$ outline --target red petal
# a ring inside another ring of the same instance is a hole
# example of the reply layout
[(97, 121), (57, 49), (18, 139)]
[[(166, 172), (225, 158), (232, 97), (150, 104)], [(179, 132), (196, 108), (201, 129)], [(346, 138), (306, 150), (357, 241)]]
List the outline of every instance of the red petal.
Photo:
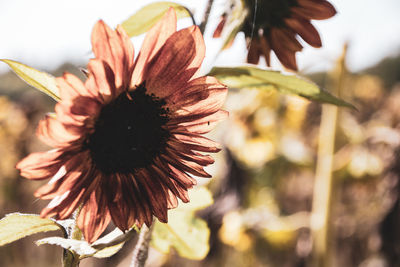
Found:
[(160, 98), (163, 98), (182, 88), (192, 78), (199, 68), (205, 56), (205, 47), (203, 38), (199, 29), (196, 25), (179, 31), (175, 33), (169, 38), (150, 64), (148, 70), (146, 77), (146, 86), (150, 94), (153, 94)]
[(212, 140), (209, 139), (200, 135), (192, 134), (186, 133), (188, 134), (174, 134), (173, 137), (174, 139), (170, 138), (170, 141), (168, 141), (168, 144), (172, 142), (175, 143), (181, 143), (183, 147), (184, 146), (190, 149), (205, 152), (219, 152), (221, 149), (220, 145)]
[(223, 29), (226, 22), (226, 15), (224, 14), (221, 18), (219, 23), (214, 32), (212, 37), (214, 38), (218, 38), (222, 36), (221, 35)]
[(86, 96), (93, 97), (97, 96), (97, 92), (95, 91), (91, 91), (87, 88), (85, 86), (80, 79), (73, 75), (74, 74), (67, 73), (63, 73), (65, 74), (61, 77), (57, 77), (56, 80), (57, 85), (60, 91), (60, 97), (62, 101), (63, 102), (67, 101), (68, 102), (72, 102), (76, 97), (81, 96)]
[(261, 38), (260, 36), (260, 50), (263, 55), (264, 55), (267, 66), (270, 66), (270, 57), (271, 47), (266, 38), (267, 37), (262, 36)]
[(203, 134), (207, 133), (213, 129), (219, 121), (227, 118), (229, 112), (222, 110), (210, 115), (205, 114), (205, 115), (201, 114), (194, 121), (192, 116), (188, 116), (189, 119), (181, 118), (183, 122), (179, 123), (172, 121), (172, 120), (168, 122), (167, 127), (172, 133), (184, 133), (182, 134), (188, 133)]
[(122, 230), (127, 230), (135, 224), (141, 225), (145, 222), (151, 224), (152, 218), (151, 210), (149, 206), (148, 200), (144, 195), (142, 189), (133, 175), (128, 175), (116, 174), (108, 181), (107, 181), (105, 185), (110, 190), (107, 190), (108, 206), (113, 221), (116, 226)]
[(177, 169), (182, 170), (188, 173), (202, 177), (211, 178), (211, 175), (204, 171), (203, 167), (198, 164), (197, 163), (182, 159), (183, 158), (177, 158), (177, 155), (174, 154), (168, 151), (165, 155), (161, 155), (161, 156), (165, 161), (170, 163), (173, 167)]
[(102, 193), (100, 187), (98, 187), (97, 190), (92, 192), (87, 202), (83, 206), (77, 219), (77, 225), (82, 231), (87, 242), (92, 243), (98, 239), (98, 238), (104, 231), (108, 225), (111, 219), (111, 217), (107, 209), (107, 205), (106, 198)]
[(249, 45), (247, 58), (247, 62), (253, 64), (258, 64), (259, 62), (260, 55), (261, 55), (259, 42), (257, 38), (256, 37), (251, 40), (250, 39)]
[(29, 179), (46, 179), (51, 177), (57, 173), (64, 161), (66, 157), (62, 157), (64, 152), (59, 150), (50, 150), (52, 151), (32, 153), (19, 162), (15, 167), (21, 171), (21, 175)]
[(159, 182), (155, 180), (152, 173), (150, 173), (145, 169), (141, 169), (135, 176), (136, 180), (141, 184), (141, 187), (145, 189), (145, 192), (150, 204), (152, 209), (152, 213), (162, 222), (166, 223), (168, 221), (167, 210), (167, 193), (165, 189)]
[(322, 46), (322, 43), (318, 32), (314, 27), (308, 20), (304, 19), (289, 18), (285, 20), (285, 23), (302, 37), (302, 39), (312, 46), (318, 48)]
[(84, 129), (83, 127), (78, 127), (66, 126), (57, 120), (47, 115), (46, 118), (40, 121), (37, 130), (37, 136), (44, 142), (49, 145), (53, 147), (58, 147), (60, 148), (65, 147), (69, 147), (74, 142), (76, 142), (83, 137)]
[(292, 40), (296, 38), (292, 35), (282, 30), (273, 28), (271, 30), (271, 34), (270, 39), (271, 47), (275, 53), (282, 64), (286, 67), (293, 70), (297, 70), (296, 58), (295, 57), (295, 52), (301, 50), (301, 46), (297, 41), (295, 42)]
[(174, 9), (170, 8), (161, 20), (154, 25), (149, 31), (146, 35), (142, 45), (142, 47), (135, 63), (131, 81), (131, 87), (133, 88), (143, 82), (143, 76), (145, 72), (145, 69), (149, 63), (164, 44), (167, 39), (176, 31), (177, 18)]
[(336, 14), (336, 10), (335, 9), (329, 2), (324, 0), (320, 1), (310, 0), (298, 0), (299, 6), (297, 6), (290, 9), (292, 13), (302, 17), (309, 20), (311, 19), (322, 20), (327, 19), (335, 15)]
[(109, 65), (105, 62), (101, 60), (91, 59), (88, 64), (89, 76), (85, 84), (89, 89), (95, 91), (99, 93), (101, 98), (107, 103), (112, 99), (118, 94), (117, 90), (114, 84), (114, 74), (112, 70)]
[(130, 81), (131, 73), (133, 64), (134, 50), (133, 45), (129, 38), (123, 29), (119, 26), (115, 32), (103, 22), (100, 20), (93, 28), (91, 40), (92, 42), (93, 51), (96, 57), (106, 62), (111, 68), (115, 76), (115, 87), (118, 88), (122, 87), (126, 88)]
[(172, 111), (171, 117), (190, 115), (213, 113), (221, 108), (225, 100), (227, 93), (227, 88), (216, 80), (214, 77), (204, 76), (190, 81), (185, 89), (177, 91), (172, 95), (166, 98), (167, 103), (169, 110)]
[[(166, 163), (163, 163), (161, 159), (157, 158), (154, 165), (152, 166), (152, 170), (154, 177), (158, 179), (160, 183), (163, 183), (167, 187), (171, 193), (179, 197), (182, 201), (187, 202), (188, 200), (187, 188), (191, 188), (195, 184), (191, 178), (188, 179), (184, 174), (175, 172), (170, 169), (172, 168), (167, 167)], [(173, 202), (168, 204), (169, 206), (174, 204), (174, 198), (168, 200)]]

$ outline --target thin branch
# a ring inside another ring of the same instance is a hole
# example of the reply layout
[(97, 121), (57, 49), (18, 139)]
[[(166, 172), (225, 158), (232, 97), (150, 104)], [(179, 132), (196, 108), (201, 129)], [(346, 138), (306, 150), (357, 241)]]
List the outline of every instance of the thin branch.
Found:
[(145, 225), (143, 225), (141, 229), (141, 230), (137, 243), (133, 252), (132, 260), (130, 266), (131, 267), (144, 267), (146, 261), (148, 257), (148, 252), (150, 240), (151, 240), (152, 228), (153, 227), (149, 228)]
[(211, 10), (214, 0), (208, 0), (207, 7), (206, 5), (206, 10), (203, 17), (202, 21), (199, 27), (202, 34), (204, 34), (205, 28), (207, 24)]

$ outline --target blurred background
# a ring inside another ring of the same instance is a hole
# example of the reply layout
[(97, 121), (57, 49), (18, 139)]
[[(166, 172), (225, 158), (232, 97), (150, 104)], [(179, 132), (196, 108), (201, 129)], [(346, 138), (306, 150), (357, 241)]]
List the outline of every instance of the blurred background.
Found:
[[(214, 177), (207, 185), (214, 194), (215, 203), (197, 214), (210, 224), (210, 253), (203, 261), (191, 261), (181, 258), (173, 250), (168, 256), (151, 249), (148, 266), (312, 266), (321, 260), (331, 266), (389, 267), (400, 266), (400, 183), (400, 28), (400, 2), (396, 0), (375, 1), (371, 0), (331, 0), (339, 13), (332, 19), (313, 22), (321, 34), (323, 45), (321, 49), (305, 48), (297, 57), (300, 73), (324, 88), (354, 104), (358, 110), (342, 109), (311, 102), (299, 97), (252, 90), (230, 90), (225, 108), (231, 113), (229, 119), (220, 125), (211, 135), (224, 145), (224, 151), (214, 156), (216, 163), (210, 169)], [(91, 56), (90, 33), (95, 22), (102, 17), (110, 26), (116, 26), (150, 1), (56, 1), (0, 0), (0, 58), (12, 59), (58, 76), (67, 71), (80, 76), (79, 67), (84, 67)], [(30, 152), (48, 149), (34, 136), (38, 120), (53, 109), (55, 102), (45, 95), (29, 87), (7, 68), (6, 64), (0, 64), (0, 217), (12, 212), (39, 213), (46, 203), (35, 199), (32, 194), (42, 183), (29, 181), (19, 177), (14, 165)], [(53, 246), (37, 247), (32, 243), (43, 235), (36, 235), (0, 248), (0, 266), (56, 266), (60, 265), (61, 249)], [(231, 48), (217, 55), (222, 41), (210, 38), (219, 20), (224, 1), (216, 0), (205, 35), (207, 55), (203, 68), (205, 74), (214, 65), (238, 65), (244, 63), (246, 56), (244, 36), (239, 35)], [(131, 250), (136, 240), (132, 240), (113, 258), (101, 260), (83, 260), (80, 266), (129, 266)], [(199, 23), (205, 8), (205, 1), (175, 1), (190, 7)], [(332, 171), (322, 164), (324, 156), (332, 159)], [(143, 36), (133, 39), (137, 53)], [(282, 69), (277, 60), (272, 60), (272, 70)], [(181, 27), (190, 25), (190, 20), (185, 19), (180, 22)]]

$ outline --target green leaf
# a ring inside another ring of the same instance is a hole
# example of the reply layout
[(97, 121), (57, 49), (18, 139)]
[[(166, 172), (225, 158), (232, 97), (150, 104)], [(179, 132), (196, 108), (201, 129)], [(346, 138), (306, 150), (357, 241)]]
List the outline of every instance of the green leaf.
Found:
[(241, 89), (244, 88), (251, 89), (268, 90), (275, 89), (286, 94), (293, 94), (301, 96), (311, 100), (327, 103), (334, 104), (334, 105), (355, 108), (353, 105), (348, 103), (343, 100), (336, 97), (318, 87), (317, 85), (310, 81), (294, 75), (285, 75), (280, 72), (260, 69), (261, 68), (243, 66), (245, 67), (235, 67), (231, 68), (227, 67), (222, 68), (218, 67), (212, 69), (209, 75), (214, 76), (229, 87)]
[(110, 257), (116, 253), (122, 248), (126, 241), (130, 239), (138, 229), (135, 227), (125, 233), (120, 230), (121, 229), (116, 228), (116, 229), (92, 244), (92, 247), (96, 249), (97, 251), (93, 256), (93, 257), (100, 258)]
[(61, 246), (62, 248), (67, 249), (78, 255), (81, 260), (88, 257), (104, 258), (109, 257), (115, 254), (122, 248), (126, 241), (132, 237), (136, 230), (136, 228), (132, 228), (131, 230), (126, 233), (124, 233), (117, 228), (116, 229), (98, 240), (92, 244), (90, 244), (84, 240), (80, 240), (68, 239), (60, 237), (52, 237), (44, 238), (35, 242), (38, 245), (48, 244)]
[(189, 194), (190, 196), (190, 202), (181, 204), (180, 205), (177, 209), (178, 210), (189, 210), (193, 212), (197, 210), (202, 209), (206, 207), (211, 205), (213, 202), (213, 198), (211, 193), (207, 188), (203, 187), (198, 187), (198, 188), (191, 190)]
[(10, 243), (30, 235), (38, 233), (59, 230), (64, 230), (61, 226), (54, 221), (50, 219), (42, 218), (41, 219), (39, 215), (31, 214), (12, 213), (7, 215), (2, 219), (0, 221), (0, 246)]
[(39, 71), (33, 68), (21, 63), (12, 60), (4, 59), (0, 59), (2, 61), (9, 65), (16, 74), (23, 80), (30, 85), (48, 95), (57, 101), (61, 100), (59, 96), (59, 91), (56, 84), (55, 79), (53, 76), (47, 73)]
[(179, 4), (172, 2), (157, 2), (147, 5), (138, 11), (133, 15), (123, 22), (121, 25), (125, 30), (130, 37), (136, 36), (142, 34), (146, 32), (161, 19), (171, 6), (175, 9), (178, 19), (191, 16), (187, 9), (183, 6)]
[(199, 260), (204, 258), (207, 254), (209, 250), (209, 243), (208, 245), (210, 231), (205, 221), (195, 216), (194, 212), (199, 209), (209, 205), (213, 202), (210, 192), (204, 188), (190, 191), (191, 202), (186, 204), (181, 202), (177, 209), (171, 210), (169, 212), (169, 222), (166, 224), (156, 221), (154, 227), (152, 236), (151, 245), (162, 253), (168, 253), (171, 247), (174, 247), (180, 256), (191, 259)]

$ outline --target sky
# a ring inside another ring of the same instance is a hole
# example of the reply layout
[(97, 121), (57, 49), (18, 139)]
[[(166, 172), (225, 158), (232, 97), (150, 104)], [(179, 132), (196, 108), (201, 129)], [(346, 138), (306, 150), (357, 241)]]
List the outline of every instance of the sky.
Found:
[[(0, 0), (0, 58), (12, 59), (42, 70), (52, 70), (67, 61), (80, 66), (86, 62), (91, 57), (90, 34), (93, 26), (98, 19), (102, 19), (108, 24), (113, 27), (122, 22), (144, 5), (155, 1), (145, 0), (138, 1), (132, 0), (71, 0), (67, 1), (55, 0)], [(340, 54), (345, 43), (349, 43), (348, 65), (352, 71), (360, 70), (376, 63), (386, 56), (400, 55), (400, 0), (330, 0), (338, 11), (337, 15), (329, 20), (321, 21), (313, 21), (313, 25), (320, 31), (324, 48), (318, 49), (307, 47), (297, 56), (300, 72), (310, 72), (330, 69)], [(219, 40), (210, 38), (224, 6), (224, 0), (214, 0), (215, 9), (210, 16), (210, 26), (205, 33), (205, 38), (207, 49), (206, 68), (212, 65), (238, 65), (243, 64), (246, 56), (245, 51), (244, 37), (239, 35), (232, 48), (224, 52), (215, 60), (216, 52), (221, 44)], [(196, 21), (200, 21), (203, 13), (206, 0), (177, 0), (176, 2), (187, 5), (194, 12)], [(139, 51), (140, 41), (143, 37), (134, 38), (135, 49)], [(0, 73), (9, 70), (5, 64), (0, 63)], [(280, 64), (274, 59), (272, 68), (281, 69)], [(190, 24), (188, 19), (182, 25)]]

